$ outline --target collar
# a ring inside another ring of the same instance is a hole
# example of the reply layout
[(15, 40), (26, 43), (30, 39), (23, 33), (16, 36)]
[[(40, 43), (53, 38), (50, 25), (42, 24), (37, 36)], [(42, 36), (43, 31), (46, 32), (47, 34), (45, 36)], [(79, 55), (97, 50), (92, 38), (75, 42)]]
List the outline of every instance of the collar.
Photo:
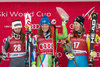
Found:
[(43, 35), (45, 39), (49, 39), (50, 37), (50, 32), (48, 33), (44, 32)]

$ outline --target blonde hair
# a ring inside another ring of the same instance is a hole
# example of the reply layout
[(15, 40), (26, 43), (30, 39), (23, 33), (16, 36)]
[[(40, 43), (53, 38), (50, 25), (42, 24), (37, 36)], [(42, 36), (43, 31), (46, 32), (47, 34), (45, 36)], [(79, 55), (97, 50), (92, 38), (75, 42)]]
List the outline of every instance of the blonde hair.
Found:
[[(80, 30), (79, 30), (83, 35), (85, 33), (86, 29), (82, 27), (84, 26), (80, 25)], [(75, 29), (73, 29), (73, 34), (75, 31)]]

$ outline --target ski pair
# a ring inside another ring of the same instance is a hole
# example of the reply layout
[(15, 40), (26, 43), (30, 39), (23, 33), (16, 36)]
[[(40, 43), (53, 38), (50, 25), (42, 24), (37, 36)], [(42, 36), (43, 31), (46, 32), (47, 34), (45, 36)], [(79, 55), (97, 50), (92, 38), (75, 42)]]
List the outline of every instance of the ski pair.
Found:
[[(97, 15), (98, 17), (97, 13), (92, 13), (91, 16), (90, 20), (91, 20), (90, 33), (90, 53), (94, 51), (95, 51), (94, 45), (95, 45), (96, 32), (97, 20)], [(94, 66), (95, 67), (94, 60), (94, 59), (90, 54), (89, 56), (89, 67), (93, 67)]]
[(31, 24), (31, 17), (29, 13), (28, 12), (25, 16), (25, 40), (26, 44), (25, 42), (26, 46), (26, 55), (24, 63), (25, 61), (25, 67), (31, 67), (31, 48), (32, 42), (31, 35), (32, 37)]
[[(34, 37), (34, 36), (31, 30), (31, 16), (28, 12), (25, 16), (25, 32), (26, 30), (25, 35), (26, 49), (26, 55), (24, 63), (25, 61), (25, 67), (31, 67), (31, 50), (32, 40), (31, 36)], [(37, 40), (35, 39), (37, 49), (39, 54), (40, 60), (42, 67), (43, 67), (42, 61), (40, 55), (39, 48), (37, 44)]]
[(56, 33), (57, 35), (56, 29), (57, 31), (55, 24), (56, 26), (56, 20), (54, 18), (51, 22), (52, 35), (53, 47), (53, 53), (52, 60), (53, 58), (52, 66), (50, 67), (59, 67), (59, 61), (57, 59), (57, 40)]

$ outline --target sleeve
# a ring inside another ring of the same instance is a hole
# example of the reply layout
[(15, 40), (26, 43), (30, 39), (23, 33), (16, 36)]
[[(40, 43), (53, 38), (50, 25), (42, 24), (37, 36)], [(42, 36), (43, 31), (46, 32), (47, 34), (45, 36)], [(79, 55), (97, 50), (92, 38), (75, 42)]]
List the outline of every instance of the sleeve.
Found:
[(100, 44), (100, 37), (97, 33), (96, 36), (95, 40), (96, 44)]
[(88, 52), (90, 52), (90, 38), (89, 34), (87, 34), (86, 41), (88, 49)]
[(67, 37), (67, 30), (66, 23), (64, 22), (62, 22), (63, 32), (63, 34), (61, 35), (58, 34), (58, 29), (56, 29), (56, 32), (57, 40), (59, 40), (63, 39)]
[[(87, 42), (88, 51), (90, 52), (90, 36), (91, 35), (87, 34), (86, 42)], [(98, 34), (96, 34), (95, 40), (96, 44), (100, 44), (98, 41), (97, 43), (98, 38), (100, 42), (100, 38)]]
[(7, 52), (7, 51), (9, 47), (9, 37), (7, 37), (4, 44), (4, 48), (6, 52)]

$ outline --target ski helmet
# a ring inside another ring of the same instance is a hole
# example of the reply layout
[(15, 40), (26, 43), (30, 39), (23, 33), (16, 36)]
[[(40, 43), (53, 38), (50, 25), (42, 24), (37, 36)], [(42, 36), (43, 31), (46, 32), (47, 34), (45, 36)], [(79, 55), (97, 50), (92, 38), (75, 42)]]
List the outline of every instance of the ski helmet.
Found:
[(51, 25), (50, 20), (49, 20), (47, 15), (44, 15), (40, 22), (40, 25), (47, 24), (50, 26)]
[(81, 16), (77, 16), (74, 20), (74, 22), (78, 22), (79, 23), (83, 26), (84, 25), (84, 21), (85, 19)]
[(12, 29), (18, 28), (22, 28), (22, 24), (20, 20), (16, 20), (12, 22)]

